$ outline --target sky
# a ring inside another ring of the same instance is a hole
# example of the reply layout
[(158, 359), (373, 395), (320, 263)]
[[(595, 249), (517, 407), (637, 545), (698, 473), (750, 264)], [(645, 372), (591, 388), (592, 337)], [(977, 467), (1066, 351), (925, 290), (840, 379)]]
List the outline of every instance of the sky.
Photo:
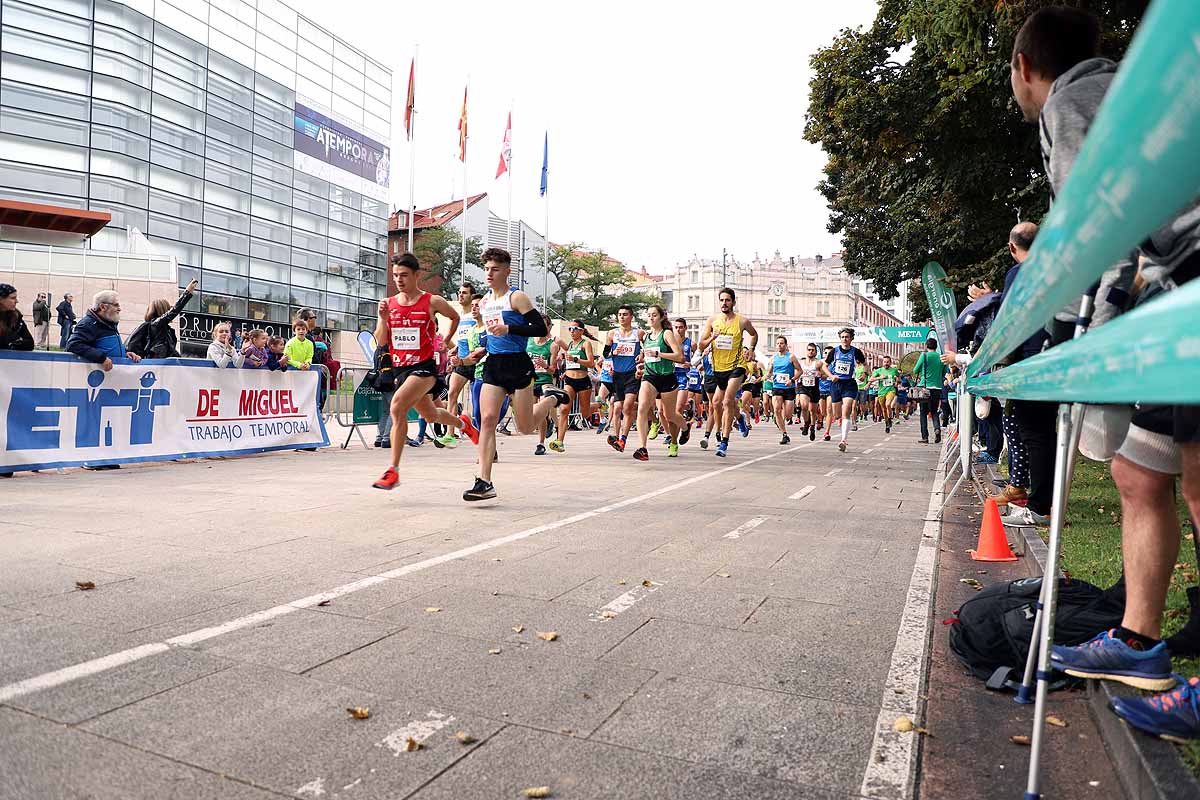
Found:
[(802, 139), (812, 54), (844, 28), (870, 24), (876, 12), (875, 0), (707, 2), (613, 0), (603, 3), (464, 0), (456, 3), (288, 0), (298, 11), (393, 70), (392, 206), (408, 206), (410, 147), (404, 136), (403, 118), (410, 58), (417, 52), (415, 197), (418, 209), (462, 196), (462, 164), (457, 160), (458, 124), (464, 87), (470, 81), (466, 188), (472, 194), (488, 192), (492, 210), (504, 217), (508, 211), (509, 179), (494, 180), (508, 112), (513, 114), (512, 216), (545, 230), (546, 203), (539, 195), (543, 134), (550, 131), (549, 223), (551, 241), (600, 248), (635, 269), (644, 265), (651, 274), (671, 273), (694, 256), (720, 260), (723, 247), (738, 260), (785, 255), (810, 256), (839, 250), (838, 238), (827, 232), (827, 208), (817, 189), (825, 153)]

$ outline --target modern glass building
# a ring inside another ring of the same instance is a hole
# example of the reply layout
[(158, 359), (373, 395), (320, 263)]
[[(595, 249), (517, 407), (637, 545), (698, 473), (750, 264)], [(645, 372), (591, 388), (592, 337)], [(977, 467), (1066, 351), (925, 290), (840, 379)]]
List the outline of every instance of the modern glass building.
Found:
[(207, 339), (212, 320), (285, 324), (299, 307), (318, 308), (321, 325), (340, 330), (374, 326), (377, 300), (384, 296), (392, 72), (277, 0), (2, 0), (0, 7), (0, 198), (109, 212), (113, 220), (85, 245), (96, 250), (124, 251), (144, 233), (154, 251), (177, 257), (179, 285), (198, 277), (202, 299), (184, 325), (184, 339)]

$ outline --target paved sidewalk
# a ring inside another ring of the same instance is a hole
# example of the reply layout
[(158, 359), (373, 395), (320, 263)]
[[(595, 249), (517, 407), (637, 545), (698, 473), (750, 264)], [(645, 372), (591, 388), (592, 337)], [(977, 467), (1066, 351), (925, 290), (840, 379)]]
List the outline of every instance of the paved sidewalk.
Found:
[[(406, 450), (399, 489), (386, 494), (369, 487), (385, 465), (383, 451), (339, 450), (129, 467), (118, 472), (21, 475), (4, 483), (0, 514), (0, 794), (7, 797), (218, 798), (514, 798), (528, 787), (549, 786), (555, 798), (847, 798), (860, 792), (926, 511), (937, 451), (918, 444), (915, 419), (886, 436), (879, 425), (859, 431), (846, 455), (820, 440), (783, 446), (765, 424), (745, 440), (735, 434), (725, 461), (699, 449), (695, 438), (672, 460), (657, 440), (646, 465), (614, 452), (590, 431), (570, 434), (565, 455), (532, 456), (533, 438), (502, 438), (495, 478), (499, 500), (473, 507), (459, 499), (473, 477), (474, 448)], [(370, 719), (351, 719), (352, 706), (370, 707)]]

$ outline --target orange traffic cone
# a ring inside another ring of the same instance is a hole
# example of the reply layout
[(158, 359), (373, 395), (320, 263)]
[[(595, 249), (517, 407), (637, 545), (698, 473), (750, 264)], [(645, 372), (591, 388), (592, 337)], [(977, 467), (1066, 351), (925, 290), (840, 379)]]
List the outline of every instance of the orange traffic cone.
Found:
[(988, 497), (985, 503), (984, 513), (977, 545), (977, 548), (969, 551), (973, 560), (992, 562), (1009, 562), (1017, 560), (1008, 544), (1001, 519), (997, 504), (994, 498)]

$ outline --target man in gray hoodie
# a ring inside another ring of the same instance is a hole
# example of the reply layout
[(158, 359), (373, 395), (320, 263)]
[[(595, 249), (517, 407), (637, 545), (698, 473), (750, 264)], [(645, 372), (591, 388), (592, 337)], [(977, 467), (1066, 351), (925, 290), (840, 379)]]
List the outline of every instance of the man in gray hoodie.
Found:
[[(1164, 605), (1181, 538), (1173, 493), (1175, 475), (1183, 474), (1182, 490), (1194, 518), (1200, 518), (1200, 417), (1195, 406), (1150, 410), (1140, 409), (1111, 467), (1122, 500), (1122, 545), (1127, 593), (1123, 625), (1078, 647), (1053, 647), (1052, 666), (1073, 676), (1114, 679), (1144, 689), (1167, 689), (1174, 685), (1168, 644), (1160, 640)], [(1112, 61), (1099, 57), (1100, 27), (1095, 17), (1077, 8), (1049, 7), (1030, 16), (1016, 37), (1011, 64), (1012, 92), (1026, 119), (1039, 124), (1043, 160), (1053, 195), (1061, 190), (1117, 69)], [(1144, 286), (1138, 301), (1200, 274), (1200, 203), (1194, 203), (1151, 235), (1139, 248)], [(1150, 732), (1184, 738), (1200, 736), (1200, 686), (1185, 682), (1175, 692), (1190, 695), (1165, 704), (1154, 699), (1126, 698), (1113, 701), (1113, 710), (1128, 722)], [(1096, 321), (1117, 314), (1127, 303), (1132, 263), (1119, 265), (1104, 274), (1097, 295)], [(1063, 323), (1075, 315), (1069, 307), (1055, 316)]]

